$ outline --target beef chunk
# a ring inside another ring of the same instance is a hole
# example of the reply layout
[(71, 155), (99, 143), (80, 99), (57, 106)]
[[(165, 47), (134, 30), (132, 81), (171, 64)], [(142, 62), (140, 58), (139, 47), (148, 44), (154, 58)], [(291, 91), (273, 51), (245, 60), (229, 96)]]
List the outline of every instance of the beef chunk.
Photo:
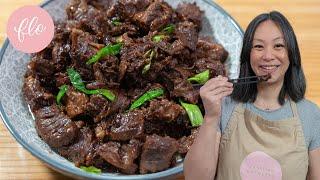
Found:
[(166, 2), (158, 0), (154, 1), (156, 2), (151, 3), (149, 7), (144, 11), (136, 13), (133, 18), (136, 23), (143, 29), (149, 30), (150, 27), (150, 31), (154, 31), (159, 30), (169, 24), (171, 20), (173, 14), (173, 10)]
[(126, 94), (122, 91), (117, 91), (119, 92), (114, 92), (116, 96), (116, 99), (107, 107), (103, 108), (100, 112), (94, 119), (95, 122), (98, 122), (107, 117), (119, 112), (122, 112), (127, 109), (128, 105), (130, 104), (130, 100), (126, 97)]
[(87, 96), (85, 94), (75, 90), (74, 88), (69, 86), (66, 95), (67, 95), (66, 106), (67, 115), (71, 118), (81, 115), (85, 112), (86, 108), (86, 106), (89, 100)]
[(77, 167), (82, 166), (80, 165), (86, 166), (90, 166), (95, 164), (96, 163), (101, 163), (101, 159), (100, 161), (97, 152), (96, 154), (97, 143), (96, 139), (94, 137), (93, 133), (89, 128), (85, 127), (80, 130), (79, 134), (75, 140), (75, 142), (69, 146), (62, 147), (58, 148), (58, 151), (61, 155), (74, 162)]
[(151, 101), (148, 110), (148, 115), (149, 113), (151, 117), (154, 118), (166, 121), (175, 121), (180, 114), (184, 112), (183, 108), (179, 105), (171, 101), (169, 101), (166, 99), (162, 99), (160, 100), (155, 100)]
[(71, 121), (66, 115), (61, 112), (60, 111), (56, 105), (51, 105), (53, 106), (42, 107), (44, 108), (39, 109), (35, 112), (36, 124), (36, 129), (40, 137), (51, 146), (54, 147), (59, 147), (70, 144), (75, 138), (77, 134), (78, 130), (78, 129), (74, 122)]
[(197, 46), (197, 50), (195, 54), (195, 55), (197, 59), (206, 58), (210, 59), (212, 61), (219, 61), (222, 63), (224, 63), (228, 56), (228, 52), (220, 45), (215, 43), (210, 42), (206, 40), (199, 39), (196, 46)]
[(132, 138), (138, 138), (144, 135), (143, 132), (144, 116), (142, 111), (137, 110), (135, 111), (129, 111), (131, 112), (116, 115), (116, 116), (113, 120), (112, 126), (110, 130), (110, 138), (113, 140), (124, 141), (129, 140)]
[(156, 172), (161, 171), (170, 167), (172, 158), (174, 153), (177, 152), (178, 148), (178, 143), (175, 139), (168, 137), (162, 137), (155, 134), (154, 135), (145, 137), (147, 138), (143, 146), (142, 151), (140, 163), (140, 173), (143, 174), (150, 172), (152, 173)]
[(200, 73), (204, 71), (209, 69), (210, 73), (210, 77), (215, 77), (219, 75), (225, 75), (225, 71), (224, 66), (221, 62), (217, 61), (213, 61), (210, 59), (206, 58), (202, 58), (197, 60), (196, 59), (195, 66), (196, 73)]
[(197, 33), (195, 25), (191, 22), (186, 21), (178, 24), (176, 29), (175, 32), (179, 42), (180, 41), (183, 46), (188, 48), (192, 50), (193, 51), (197, 50), (196, 49), (198, 38), (198, 33)]
[(196, 26), (199, 31), (201, 29), (202, 13), (198, 6), (194, 3), (182, 3), (180, 4), (179, 4), (176, 10), (179, 18), (183, 21), (188, 21), (193, 22)]
[(65, 84), (70, 84), (70, 81), (68, 76), (67, 73), (63, 73), (59, 72), (61, 73), (56, 73), (55, 75), (56, 83), (56, 87), (60, 87)]
[(181, 73), (178, 69), (170, 68), (165, 71), (161, 73), (161, 78), (164, 86), (169, 90), (170, 96), (175, 97), (179, 97), (191, 103), (196, 104), (198, 101), (199, 96), (199, 92), (198, 91), (193, 89), (192, 84), (185, 79), (187, 79), (184, 74)]
[(134, 161), (138, 156), (140, 153), (140, 149), (141, 143), (137, 140), (133, 139), (127, 144), (121, 145), (120, 143), (111, 141), (100, 146), (98, 150), (98, 154), (106, 161), (116, 167), (120, 169), (120, 171), (126, 174), (134, 174), (136, 171), (138, 167), (134, 162)]
[(182, 154), (186, 154), (189, 150), (195, 139), (199, 131), (199, 128), (198, 128), (191, 130), (191, 135), (187, 136), (187, 137), (185, 136), (179, 139), (178, 141), (179, 145), (178, 152)]
[(98, 82), (102, 82), (106, 84), (108, 84), (109, 87), (117, 87), (119, 86), (118, 77), (118, 73), (119, 61), (117, 57), (113, 56), (109, 56), (105, 57), (98, 62), (93, 65), (93, 67), (95, 78)]
[(55, 101), (55, 100), (54, 96), (50, 93), (46, 92), (44, 88), (40, 86), (40, 82), (38, 80), (31, 76), (30, 76), (26, 78), (25, 79), (23, 87), (23, 93), (27, 103), (29, 104), (32, 111), (34, 111), (38, 109), (43, 107), (52, 105)]

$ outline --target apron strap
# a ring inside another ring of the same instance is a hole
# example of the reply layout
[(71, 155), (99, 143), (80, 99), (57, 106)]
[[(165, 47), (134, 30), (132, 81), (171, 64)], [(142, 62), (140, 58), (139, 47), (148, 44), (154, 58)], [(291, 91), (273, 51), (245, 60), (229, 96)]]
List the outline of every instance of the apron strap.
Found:
[(296, 103), (295, 102), (290, 99), (292, 98), (289, 98), (291, 109), (293, 113), (293, 116), (298, 118), (299, 117)]

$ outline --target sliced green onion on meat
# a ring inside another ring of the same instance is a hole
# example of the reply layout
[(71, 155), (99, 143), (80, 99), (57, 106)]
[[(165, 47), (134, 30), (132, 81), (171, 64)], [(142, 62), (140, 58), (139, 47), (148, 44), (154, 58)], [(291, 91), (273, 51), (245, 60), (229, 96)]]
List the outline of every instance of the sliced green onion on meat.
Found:
[(155, 35), (154, 37), (153, 35), (152, 41), (157, 42), (163, 41), (161, 40), (163, 39), (167, 36), (163, 35)]
[(191, 82), (195, 82), (199, 84), (205, 84), (209, 79), (209, 70), (207, 70), (202, 72), (198, 74), (197, 74), (194, 76), (190, 78), (188, 78), (188, 81)]
[(61, 105), (61, 102), (60, 102), (62, 98), (65, 94), (68, 89), (68, 86), (67, 85), (63, 85), (58, 88), (60, 89), (56, 98), (57, 104), (60, 105)]
[(145, 65), (142, 71), (142, 75), (143, 74), (147, 73), (150, 69), (152, 60), (155, 55), (155, 51), (151, 49), (147, 51), (144, 55), (145, 59), (146, 57), (147, 59), (148, 64)]
[(118, 44), (110, 45), (106, 46), (98, 51), (97, 54), (96, 54), (87, 61), (86, 64), (88, 64), (88, 65), (96, 62), (100, 59), (108, 55), (115, 55), (119, 54), (119, 53), (121, 49), (122, 45), (121, 43), (116, 43)]
[(116, 20), (112, 20), (112, 22), (111, 22), (114, 26), (118, 26), (122, 24), (121, 23), (119, 19), (114, 19)]
[(82, 166), (79, 168), (86, 172), (96, 174), (101, 174), (101, 169), (99, 169), (93, 166), (88, 167), (84, 166)]
[(175, 29), (175, 25), (171, 24), (169, 24), (169, 25), (165, 27), (162, 31), (163, 32), (169, 34), (173, 33)]
[(186, 103), (180, 100), (180, 103), (186, 111), (187, 113), (192, 126), (194, 127), (199, 126), (203, 123), (203, 116), (198, 106), (194, 104), (192, 104)]
[(82, 80), (80, 75), (76, 70), (72, 68), (68, 68), (67, 71), (68, 76), (72, 84), (77, 90), (82, 92), (86, 94), (99, 94), (103, 96), (112, 101), (114, 101), (116, 97), (111, 91), (106, 89), (102, 89), (90, 90), (86, 89), (85, 85)]
[(129, 109), (130, 110), (137, 108), (144, 104), (146, 102), (163, 95), (164, 94), (164, 90), (162, 89), (156, 89), (154, 90), (150, 90), (145, 93), (132, 103)]

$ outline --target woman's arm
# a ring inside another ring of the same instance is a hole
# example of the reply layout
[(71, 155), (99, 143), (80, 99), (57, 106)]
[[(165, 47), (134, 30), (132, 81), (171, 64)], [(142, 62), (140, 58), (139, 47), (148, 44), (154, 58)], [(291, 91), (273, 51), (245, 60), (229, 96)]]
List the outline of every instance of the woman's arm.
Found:
[(320, 148), (310, 151), (309, 152), (309, 167), (307, 179), (310, 180), (320, 180)]
[(213, 78), (208, 81), (205, 85), (201, 87), (200, 91), (200, 95), (204, 106), (205, 112), (204, 122), (201, 126), (197, 136), (193, 144), (188, 152), (184, 161), (184, 173), (186, 180), (213, 180), (216, 173), (216, 168), (218, 159), (218, 155), (221, 133), (220, 135), (219, 125), (221, 113), (221, 106), (222, 98), (231, 94), (233, 90), (233, 83), (228, 82), (228, 78), (219, 76), (217, 78)]
[(205, 123), (201, 126), (198, 134), (192, 146), (188, 152), (185, 158), (184, 163), (184, 173), (186, 180), (213, 180), (215, 175), (218, 157), (219, 146), (221, 134), (218, 129), (218, 123), (217, 117), (205, 117)]

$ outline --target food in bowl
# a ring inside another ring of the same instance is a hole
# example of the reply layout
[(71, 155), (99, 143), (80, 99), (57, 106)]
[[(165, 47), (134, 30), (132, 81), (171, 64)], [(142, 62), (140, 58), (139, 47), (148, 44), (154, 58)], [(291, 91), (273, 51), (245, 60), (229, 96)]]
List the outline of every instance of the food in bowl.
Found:
[(207, 37), (201, 37), (199, 33), (202, 27), (202, 12), (195, 3), (182, 3), (175, 9), (162, 0), (120, 0), (116, 2), (97, 0), (88, 1), (84, 0), (72, 0), (66, 8), (67, 17), (64, 21), (56, 22), (54, 39), (49, 46), (42, 51), (33, 55), (24, 78), (23, 94), (35, 118), (35, 124), (38, 135), (55, 151), (84, 169), (100, 172), (118, 172), (126, 174), (143, 174), (163, 171), (175, 165), (178, 158), (183, 158), (188, 151), (202, 122), (203, 110), (198, 88), (194, 88), (193, 84), (203, 84), (210, 78), (220, 75), (225, 75), (224, 62), (229, 54), (223, 47)]

